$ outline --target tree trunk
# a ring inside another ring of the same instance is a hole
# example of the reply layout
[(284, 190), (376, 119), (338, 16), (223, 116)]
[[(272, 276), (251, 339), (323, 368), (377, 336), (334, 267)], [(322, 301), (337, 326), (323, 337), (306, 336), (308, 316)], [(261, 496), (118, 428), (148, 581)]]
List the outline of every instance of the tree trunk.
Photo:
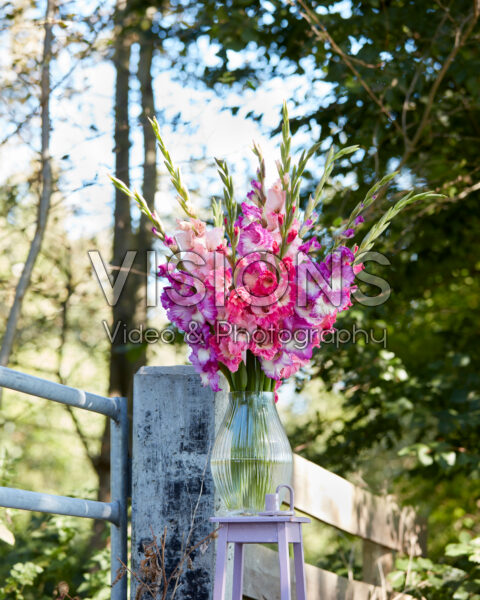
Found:
[[(137, 76), (140, 85), (142, 110), (141, 121), (143, 130), (144, 152), (142, 194), (152, 206), (153, 204), (157, 187), (157, 166), (156, 139), (151, 125), (148, 119), (152, 119), (155, 114), (155, 107), (152, 80), (152, 68), (154, 48), (154, 38), (149, 30), (142, 37)], [(147, 278), (149, 271), (149, 266), (147, 262), (147, 251), (151, 249), (152, 239), (151, 226), (147, 217), (142, 212), (139, 227), (136, 237), (136, 249), (138, 250), (136, 271), (145, 273), (145, 276), (133, 275), (131, 279), (134, 285), (134, 294), (136, 298), (136, 311), (135, 316), (137, 324), (147, 323)], [(137, 361), (135, 371), (146, 362), (146, 346), (144, 345)]]
[[(46, 228), (52, 193), (52, 177), (50, 159), (50, 113), (49, 109), (50, 93), (50, 64), (52, 56), (52, 23), (55, 10), (54, 0), (47, 0), (45, 19), (41, 80), (41, 193), (37, 210), (37, 221), (35, 233), (16, 289), (13, 303), (10, 310), (0, 351), (0, 366), (7, 366), (12, 352), (23, 302), (26, 292), (30, 284), (35, 262), (40, 252)], [(0, 405), (2, 390), (0, 387)]]
[[(150, 247), (152, 235), (146, 218), (142, 214), (138, 232), (133, 236), (130, 211), (130, 201), (123, 193), (115, 189), (115, 204), (113, 254), (112, 264), (117, 267), (121, 265), (128, 249), (137, 250), (137, 257), (120, 298), (113, 308), (113, 319), (114, 327), (119, 321), (126, 326), (127, 330), (145, 323), (147, 319), (146, 301), (147, 297), (147, 273), (146, 254)], [(144, 140), (143, 196), (153, 201), (156, 190), (156, 140), (148, 118), (153, 118), (155, 113), (151, 71), (153, 58), (154, 38), (148, 33), (142, 37), (139, 66), (137, 75), (140, 83), (142, 108), (142, 121)], [(115, 50), (115, 65), (117, 73), (115, 104), (115, 142), (116, 162), (115, 175), (129, 186), (129, 123), (128, 118), (130, 43), (120, 31)], [(127, 352), (122, 339), (112, 342), (110, 361), (110, 372), (109, 395), (128, 397), (131, 415), (133, 375), (146, 361), (146, 348), (142, 345), (139, 351)], [(102, 439), (101, 448), (96, 464), (96, 468), (99, 479), (98, 500), (109, 501), (110, 439), (110, 429), (107, 421)], [(100, 522), (95, 528), (94, 544), (100, 545), (103, 527)], [(124, 15), (128, 13), (128, 3), (123, 6)], [(117, 23), (122, 19), (119, 5)]]
[[(115, 176), (129, 185), (129, 153), (130, 145), (129, 132), (129, 89), (131, 42), (128, 36), (120, 29), (125, 17), (128, 13), (128, 3), (124, 0), (119, 0), (115, 20), (117, 28), (114, 61), (116, 70), (115, 115)], [(132, 248), (132, 233), (130, 207), (130, 199), (115, 187), (114, 232), (112, 266), (120, 267), (127, 251)], [(112, 344), (110, 363), (109, 394), (113, 396), (128, 396), (130, 392), (131, 376), (131, 369), (121, 339), (115, 339)], [(134, 302), (129, 293), (126, 285), (112, 311), (114, 324), (120, 321), (128, 327), (131, 323), (134, 306)]]
[[(129, 185), (129, 153), (130, 145), (129, 132), (129, 92), (131, 41), (122, 28), (129, 11), (128, 0), (118, 0), (114, 19), (115, 27), (115, 44), (113, 60), (116, 72), (115, 103), (114, 107), (115, 123), (114, 137), (115, 167), (115, 176)], [(115, 188), (114, 228), (112, 258), (111, 264), (115, 267), (121, 267), (126, 252), (131, 248), (132, 238), (130, 200), (121, 192)], [(109, 396), (126, 397), (130, 395), (131, 384), (133, 373), (121, 338), (117, 336), (112, 343), (110, 353), (109, 378)], [(110, 421), (106, 419), (99, 453), (95, 461), (95, 467), (98, 477), (98, 500), (107, 503), (110, 499)], [(128, 329), (130, 328), (134, 305), (126, 285), (112, 309), (113, 326), (120, 322)], [(105, 531), (105, 524), (100, 521), (95, 521), (92, 546), (97, 548), (103, 546), (102, 538)], [(114, 277), (119, 273), (114, 271)]]

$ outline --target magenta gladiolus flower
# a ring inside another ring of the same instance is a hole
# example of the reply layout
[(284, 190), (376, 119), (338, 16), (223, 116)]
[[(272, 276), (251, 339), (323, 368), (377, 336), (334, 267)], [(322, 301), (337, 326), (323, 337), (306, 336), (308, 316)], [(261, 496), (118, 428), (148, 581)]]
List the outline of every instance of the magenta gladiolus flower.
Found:
[(322, 248), (321, 244), (318, 242), (317, 238), (312, 238), (303, 244), (299, 247), (299, 251), (302, 252), (306, 253), (313, 252)]
[[(167, 235), (155, 211), (150, 210), (145, 200), (122, 183), (119, 187), (136, 201), (153, 226), (152, 231), (171, 253), (169, 260), (158, 267), (158, 274), (167, 284), (161, 294), (161, 301), (171, 322), (181, 331), (191, 350), (190, 359), (204, 384), (217, 391), (220, 386), (219, 372), (224, 373), (232, 390), (278, 390), (282, 381), (292, 376), (310, 360), (314, 351), (324, 340), (322, 334), (333, 330), (338, 314), (352, 306), (352, 293), (356, 290), (355, 277), (363, 268), (363, 264), (355, 261), (375, 240), (385, 227), (374, 228), (361, 244), (353, 246), (354, 251), (333, 239), (335, 251), (324, 250), (318, 261), (314, 259), (322, 249), (321, 238), (330, 248), (329, 229), (321, 217), (321, 184), (304, 205), (300, 204), (301, 175), (308, 159), (319, 149), (315, 145), (297, 162), (289, 154), (291, 140), (287, 125), (288, 116), (285, 107), (281, 159), (276, 162), (280, 178), (268, 187), (265, 165), (260, 148), (253, 144), (259, 164), (244, 202), (240, 203), (225, 161), (216, 161), (224, 189), (222, 200), (217, 196), (212, 203), (212, 219), (205, 221), (198, 217), (180, 173), (161, 142), (162, 153), (184, 215), (173, 233)], [(356, 216), (349, 218), (338, 236), (345, 241), (353, 238), (357, 227), (366, 221), (354, 208)], [(360, 209), (368, 208), (376, 197), (367, 195), (365, 201), (360, 203)], [(395, 205), (395, 214), (406, 203), (401, 201)], [(349, 147), (340, 154), (353, 152), (356, 147)]]
[(259, 250), (272, 251), (274, 240), (270, 232), (265, 229), (261, 224), (255, 222), (250, 224), (241, 231), (239, 231), (240, 237), (239, 236), (238, 250), (240, 254), (244, 256), (259, 251)]

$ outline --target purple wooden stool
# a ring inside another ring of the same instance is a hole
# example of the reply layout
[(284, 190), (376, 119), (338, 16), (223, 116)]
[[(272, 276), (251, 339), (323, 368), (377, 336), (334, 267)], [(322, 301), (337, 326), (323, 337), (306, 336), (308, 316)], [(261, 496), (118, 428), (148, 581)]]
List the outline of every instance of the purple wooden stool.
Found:
[[(218, 539), (216, 568), (213, 600), (224, 600), (225, 596), (228, 542), (234, 543), (233, 582), (233, 589), (232, 600), (242, 600), (243, 584), (243, 574), (244, 544), (253, 543), (278, 543), (280, 574), (281, 600), (291, 600), (290, 583), (290, 570), (288, 544), (293, 543), (297, 600), (306, 600), (306, 590), (302, 533), (301, 528), (302, 524), (310, 522), (309, 518), (294, 516), (293, 490), (290, 486), (282, 485), (277, 488), (276, 494), (266, 494), (266, 511), (258, 516), (220, 517), (214, 517), (209, 520), (220, 524)], [(278, 490), (282, 487), (287, 487), (290, 491), (290, 511), (280, 511)]]

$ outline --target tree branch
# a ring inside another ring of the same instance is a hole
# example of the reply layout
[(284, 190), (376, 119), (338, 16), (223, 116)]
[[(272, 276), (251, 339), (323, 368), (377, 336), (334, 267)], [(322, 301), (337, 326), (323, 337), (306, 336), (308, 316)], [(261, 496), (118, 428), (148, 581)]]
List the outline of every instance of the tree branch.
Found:
[(365, 90), (370, 98), (374, 101), (388, 120), (402, 136), (403, 134), (402, 129), (395, 118), (391, 114), (385, 106), (380, 98), (375, 94), (371, 88), (362, 77), (356, 68), (353, 63), (355, 59), (344, 52), (336, 43), (324, 25), (320, 21), (315, 12), (307, 5), (305, 0), (287, 0), (295, 7), (295, 1), (304, 9), (299, 11), (301, 15), (309, 24), (312, 32), (319, 41), (328, 41), (334, 51), (351, 71)]
[[(59, 260), (56, 261), (59, 269), (62, 270), (67, 278), (66, 292), (66, 296), (61, 304), (61, 312), (60, 345), (58, 354), (57, 373), (57, 377), (60, 383), (64, 384), (66, 383), (62, 373), (62, 366), (65, 346), (67, 341), (68, 321), (68, 314), (69, 302), (74, 292), (75, 287), (73, 283), (72, 271), (70, 261), (70, 248), (67, 247), (67, 256), (68, 264), (64, 267)], [(71, 406), (64, 405), (69, 413), (78, 436), (83, 446), (89, 461), (94, 469), (96, 465), (96, 457), (91, 453), (90, 448), (79, 421), (74, 411)]]
[(451, 50), (431, 87), (419, 125), (413, 139), (408, 144), (400, 165), (404, 164), (414, 151), (419, 141), (428, 122), (435, 98), (438, 90), (449, 68), (453, 62), (459, 51), (463, 47), (474, 28), (479, 16), (480, 4), (480, 0), (474, 0), (474, 7), (473, 14), (468, 15), (462, 23), (456, 30), (454, 44)]
[(15, 296), (9, 312), (7, 323), (0, 351), (0, 365), (7, 366), (10, 358), (21, 312), (24, 297), (30, 283), (35, 263), (40, 252), (46, 228), (52, 192), (52, 174), (50, 160), (50, 65), (52, 55), (52, 28), (51, 24), (55, 9), (55, 0), (47, 0), (42, 64), (40, 101), (42, 113), (41, 136), (41, 179), (42, 187), (37, 212), (37, 224), (35, 233), (29, 249), (28, 255), (15, 291)]
[(88, 459), (94, 469), (96, 465), (96, 456), (92, 455), (89, 446), (87, 439), (83, 431), (76, 415), (74, 411), (71, 406), (65, 405), (66, 408), (70, 415), (76, 431), (79, 438), (83, 446)]
[[(424, 66), (424, 60), (422, 58), (418, 64), (411, 82), (406, 94), (402, 107), (402, 115), (401, 119), (402, 125), (402, 129), (404, 136), (406, 147), (411, 143), (408, 137), (407, 113), (411, 96), (415, 88), (416, 84)], [(444, 9), (445, 12), (432, 38), (430, 46), (431, 48), (436, 40), (449, 14), (448, 10)]]

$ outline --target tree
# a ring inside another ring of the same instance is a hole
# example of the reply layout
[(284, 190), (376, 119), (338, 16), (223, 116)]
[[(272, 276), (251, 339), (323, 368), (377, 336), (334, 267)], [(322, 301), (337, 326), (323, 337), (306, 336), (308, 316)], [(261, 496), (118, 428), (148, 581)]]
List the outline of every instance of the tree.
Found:
[[(402, 187), (425, 186), (447, 194), (444, 200), (412, 207), (394, 225), (378, 249), (387, 255), (393, 265), (387, 271), (370, 263), (367, 269), (387, 278), (394, 292), (382, 306), (352, 309), (338, 326), (350, 330), (354, 323), (367, 331), (387, 329), (387, 350), (374, 343), (341, 344), (339, 348), (324, 346), (316, 355), (314, 376), (323, 378), (329, 388), (340, 383), (345, 387), (342, 423), (330, 423), (322, 418), (298, 429), (292, 438), (306, 456), (344, 474), (359, 468), (370, 485), (400, 492), (404, 498), (419, 502), (430, 514), (433, 556), (465, 526), (470, 537), (479, 525), (474, 503), (479, 491), (479, 381), (480, 355), (475, 338), (480, 326), (478, 314), (479, 193), (480, 189), (477, 149), (480, 140), (479, 65), (479, 3), (469, 0), (451, 3), (392, 0), (353, 0), (349, 3), (297, 1), (290, 2), (234, 3), (228, 8), (217, 2), (204, 3), (196, 18), (212, 41), (218, 44), (219, 66), (205, 70), (204, 79), (211, 85), (262, 83), (272, 76), (305, 75), (310, 84), (305, 95), (288, 99), (296, 106), (292, 129), (305, 129), (318, 122), (329, 144), (359, 143), (363, 150), (339, 164), (335, 188), (324, 197), (324, 215), (331, 224), (341, 215), (347, 216), (350, 208), (381, 173), (398, 168), (401, 173), (393, 193)], [(237, 69), (229, 69), (229, 51), (240, 53), (248, 48), (249, 56)], [(317, 83), (328, 83), (328, 94), (318, 97)], [(316, 442), (325, 431), (331, 432), (320, 448)], [(377, 289), (361, 284), (366, 295), (374, 295)], [(384, 482), (385, 464), (389, 463), (390, 480)], [(470, 526), (463, 525), (468, 514)]]
[[(50, 64), (52, 56), (52, 24), (55, 8), (53, 0), (47, 0), (45, 18), (41, 81), (41, 149), (40, 153), (41, 169), (40, 175), (41, 185), (41, 193), (38, 204), (36, 230), (16, 289), (15, 296), (9, 314), (0, 350), (0, 366), (7, 366), (12, 350), (24, 298), (31, 280), (33, 270), (41, 248), (46, 228), (52, 193), (52, 174), (50, 160)], [(0, 403), (1, 401), (1, 388), (0, 390)]]
[[(140, 55), (137, 76), (140, 86), (142, 113), (141, 120), (144, 144), (143, 185), (143, 195), (153, 199), (157, 188), (156, 141), (148, 119), (155, 116), (155, 106), (152, 81), (152, 70), (156, 36), (151, 31), (152, 21), (141, 2), (119, 0), (115, 15), (116, 39), (113, 61), (116, 71), (115, 116), (115, 176), (126, 181), (130, 180), (129, 141), (130, 130), (129, 115), (131, 47), (134, 41), (140, 40)], [(129, 199), (115, 188), (114, 232), (112, 264), (114, 271), (120, 269), (127, 252), (132, 249), (137, 253), (127, 284), (112, 309), (113, 324), (121, 323), (129, 330), (140, 324), (145, 325), (147, 318), (146, 279), (148, 275), (146, 261), (152, 238), (145, 216), (141, 215), (137, 231), (133, 229)], [(146, 361), (146, 346), (142, 343), (132, 348), (124, 344), (122, 338), (115, 338), (112, 343), (110, 357), (109, 395), (132, 398), (133, 375)], [(95, 463), (99, 479), (99, 500), (106, 501), (109, 496), (110, 444), (110, 425), (107, 419), (102, 440), (100, 453)], [(103, 529), (102, 524), (97, 523), (98, 532)]]

